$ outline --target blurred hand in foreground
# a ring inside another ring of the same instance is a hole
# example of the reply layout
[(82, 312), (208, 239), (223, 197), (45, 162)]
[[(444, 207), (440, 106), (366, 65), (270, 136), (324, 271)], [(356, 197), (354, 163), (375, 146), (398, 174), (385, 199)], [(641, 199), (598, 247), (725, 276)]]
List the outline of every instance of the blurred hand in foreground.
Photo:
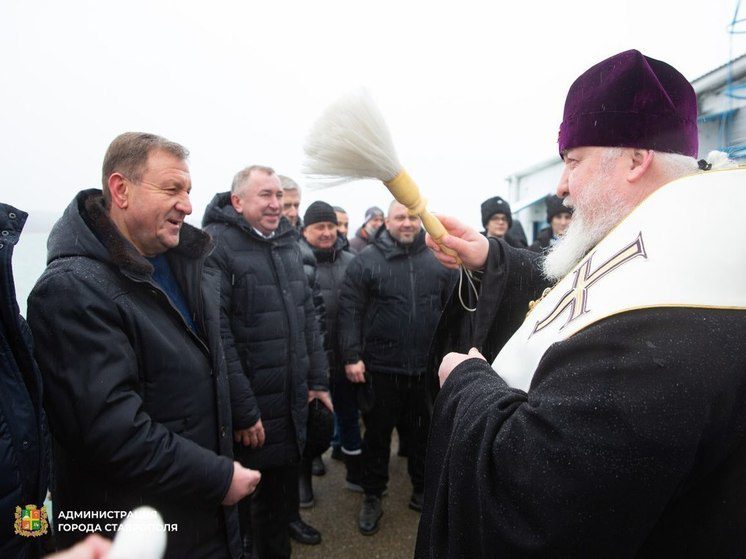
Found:
[(85, 539), (74, 546), (64, 551), (56, 553), (52, 555), (48, 555), (45, 559), (104, 559), (108, 553), (112, 545), (111, 541), (97, 534), (92, 534)]

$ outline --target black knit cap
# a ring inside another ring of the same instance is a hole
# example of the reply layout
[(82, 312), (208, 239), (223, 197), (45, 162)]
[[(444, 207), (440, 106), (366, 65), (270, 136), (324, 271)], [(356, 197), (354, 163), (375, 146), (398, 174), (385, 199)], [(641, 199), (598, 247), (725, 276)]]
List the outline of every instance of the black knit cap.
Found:
[(545, 199), (547, 214), (547, 222), (551, 224), (552, 219), (559, 214), (564, 213), (572, 214), (573, 208), (563, 205), (563, 199), (555, 195), (548, 195)]
[(504, 214), (507, 218), (509, 227), (512, 226), (512, 213), (509, 205), (505, 200), (498, 196), (495, 196), (484, 201), (481, 205), (482, 224), (486, 228), (487, 224), (494, 215), (499, 213)]
[(336, 213), (331, 205), (322, 201), (314, 201), (307, 209), (303, 218), (304, 227), (315, 223), (324, 222), (331, 222), (338, 226), (338, 223)]

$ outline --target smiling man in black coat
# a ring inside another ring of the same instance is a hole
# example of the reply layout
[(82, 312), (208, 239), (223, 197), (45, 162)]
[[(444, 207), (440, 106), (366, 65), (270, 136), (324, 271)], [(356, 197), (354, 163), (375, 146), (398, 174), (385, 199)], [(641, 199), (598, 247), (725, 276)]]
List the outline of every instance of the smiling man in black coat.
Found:
[(414, 488), (409, 506), (415, 510), (421, 510), (426, 439), (429, 422), (425, 377), (427, 354), (435, 327), (456, 275), (440, 265), (426, 248), (420, 218), (408, 214), (406, 206), (392, 202), (384, 226), (380, 229), (373, 243), (356, 256), (347, 267), (339, 304), (339, 329), (340, 351), (347, 378), (354, 383), (365, 382), (364, 373), (371, 375), (374, 397), (372, 409), (364, 412), (365, 431), (362, 448), (362, 485), (365, 495), (358, 521), (359, 530), (366, 536), (377, 532), (382, 513), (381, 498), (387, 488), (390, 444), (392, 431), (403, 410), (410, 409), (414, 448), (408, 457), (408, 471)]
[(105, 156), (102, 177), (104, 191), (90, 189), (79, 193), (53, 228), (48, 241), (48, 265), (29, 297), (28, 312), (45, 389), (45, 404), (53, 437), (54, 474), (52, 492), (58, 538), (64, 547), (86, 536), (87, 526), (113, 536), (122, 513), (142, 505), (154, 506), (176, 530), (169, 530), (166, 557), (241, 557), (235, 502), (254, 491), (260, 475), (233, 461), (228, 380), (220, 341), (219, 278), (203, 264), (212, 246), (209, 236), (183, 222), (191, 210), (189, 195), (191, 187), (186, 148), (163, 138), (145, 133), (124, 133), (113, 141)]
[(237, 453), (244, 464), (262, 471), (263, 481), (252, 500), (251, 511), (241, 510), (243, 531), (248, 535), (247, 514), (250, 514), (253, 544), (259, 559), (289, 557), (291, 550), (287, 527), (298, 506), (298, 466), (306, 441), (308, 402), (316, 397), (332, 409), (328, 388), (328, 365), (309, 283), (304, 270), (296, 232), (281, 212), (283, 192), (279, 178), (271, 167), (251, 166), (236, 174), (230, 192), (217, 194), (207, 208), (203, 221), (205, 228), (215, 239), (216, 247), (208, 262), (221, 278), (221, 312), (222, 334), (230, 380), (235, 441), (241, 444)]
[(335, 419), (338, 425), (341, 451), (345, 462), (347, 473), (346, 477), (347, 487), (360, 491), (361, 468), (360, 464), (361, 442), (359, 419), (359, 411), (356, 400), (355, 386), (346, 378), (340, 353), (339, 338), (339, 299), (347, 267), (355, 256), (344, 249), (347, 240), (338, 234), (337, 214), (332, 206), (322, 201), (316, 201), (309, 206), (304, 216), (303, 240), (301, 246), (305, 245), (312, 252), (316, 262), (318, 283), (324, 306), (325, 332), (325, 346), (329, 362), (330, 384), (335, 410)]

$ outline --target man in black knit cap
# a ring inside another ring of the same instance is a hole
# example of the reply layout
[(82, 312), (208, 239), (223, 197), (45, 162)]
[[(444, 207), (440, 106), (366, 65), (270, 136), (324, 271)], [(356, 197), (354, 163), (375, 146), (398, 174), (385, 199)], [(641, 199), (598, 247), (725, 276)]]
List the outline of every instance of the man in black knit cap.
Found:
[(525, 236), (521, 227), (519, 231), (514, 231), (514, 224), (510, 205), (502, 197), (496, 196), (484, 201), (481, 205), (481, 212), (482, 224), (485, 230), (481, 233), (487, 237), (503, 238), (512, 246), (519, 248), (526, 248), (526, 243), (518, 239)]
[(325, 309), (325, 343), (329, 364), (331, 389), (340, 441), (340, 448), (347, 468), (346, 482), (349, 489), (362, 492), (361, 484), (361, 438), (359, 424), (359, 410), (357, 405), (355, 385), (346, 378), (339, 347), (339, 333), (338, 320), (339, 298), (347, 267), (355, 256), (345, 250), (345, 239), (338, 234), (337, 214), (333, 207), (320, 200), (310, 205), (304, 216), (303, 242), (311, 248), (317, 261), (317, 281), (321, 290)]
[(545, 199), (548, 227), (542, 230), (538, 233), (534, 242), (529, 248), (535, 252), (543, 252), (555, 244), (566, 231), (570, 224), (572, 213), (572, 208), (563, 204), (563, 200), (559, 197), (555, 195), (548, 195)]

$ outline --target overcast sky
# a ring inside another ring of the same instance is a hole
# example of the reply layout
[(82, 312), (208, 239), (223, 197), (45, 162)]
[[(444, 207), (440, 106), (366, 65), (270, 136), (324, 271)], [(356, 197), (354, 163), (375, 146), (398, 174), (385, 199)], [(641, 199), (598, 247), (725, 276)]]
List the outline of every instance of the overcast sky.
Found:
[[(228, 189), (234, 172), (250, 164), (267, 164), (305, 184), (301, 171), (303, 140), (312, 122), (328, 103), (353, 87), (368, 86), (388, 122), (402, 163), (419, 184), (434, 210), (456, 214), (477, 225), (480, 202), (489, 195), (505, 194), (505, 176), (556, 155), (556, 140), (566, 91), (574, 79), (591, 64), (630, 47), (671, 63), (691, 80), (727, 62), (731, 47), (735, 56), (746, 52), (745, 35), (736, 36), (733, 46), (727, 28), (734, 15), (737, 0), (585, 0), (500, 2), (492, 1), (279, 1), (34, 1), (1, 0), (0, 5), (0, 47), (3, 85), (0, 94), (0, 199), (33, 213), (60, 213), (80, 189), (100, 186), (101, 159), (111, 139), (127, 130), (156, 132), (190, 148), (195, 223), (214, 193)], [(304, 192), (302, 210), (315, 198), (346, 206), (356, 227), (367, 206), (388, 204), (391, 195), (379, 183), (358, 183), (329, 190)]]

